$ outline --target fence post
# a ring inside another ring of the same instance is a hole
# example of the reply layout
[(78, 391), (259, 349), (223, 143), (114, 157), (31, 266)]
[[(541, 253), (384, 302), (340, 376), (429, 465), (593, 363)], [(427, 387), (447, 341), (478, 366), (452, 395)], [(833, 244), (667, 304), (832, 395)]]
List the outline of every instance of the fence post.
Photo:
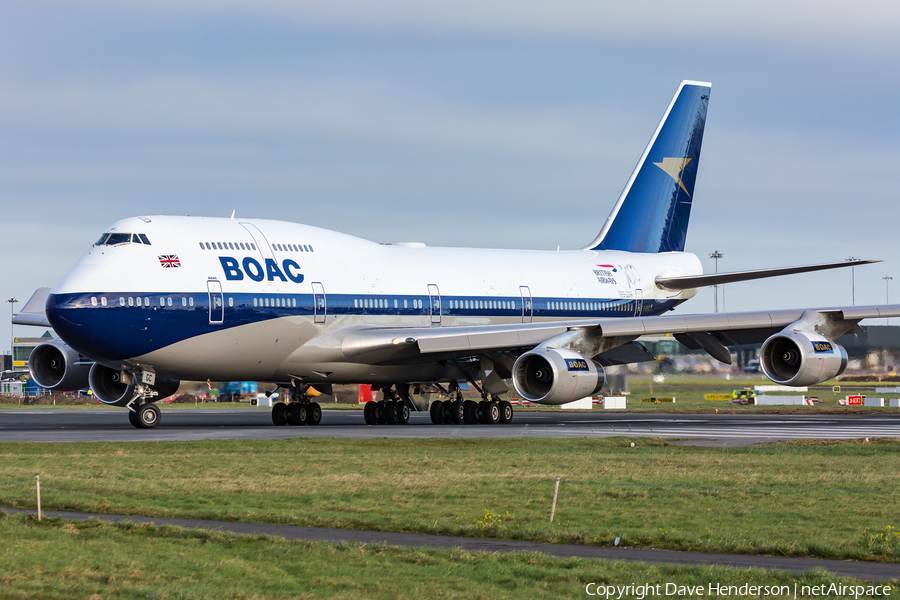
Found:
[(554, 493), (553, 498), (550, 519), (551, 524), (554, 519), (556, 505), (557, 503), (558, 492), (560, 484), (560, 478), (557, 478), (556, 480)]
[(42, 518), (41, 505), (40, 480), (39, 475), (37, 475), (35, 479), (36, 479), (37, 504), (37, 511), (38, 519), (40, 522)]

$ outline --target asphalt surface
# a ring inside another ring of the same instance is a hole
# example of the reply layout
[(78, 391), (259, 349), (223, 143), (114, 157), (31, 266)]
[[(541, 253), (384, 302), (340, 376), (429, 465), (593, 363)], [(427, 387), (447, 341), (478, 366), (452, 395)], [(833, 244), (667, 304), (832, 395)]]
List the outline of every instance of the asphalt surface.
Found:
[(136, 429), (129, 424), (125, 408), (46, 409), (30, 408), (0, 409), (0, 441), (61, 442), (94, 441), (153, 441), (221, 439), (276, 439), (302, 437), (377, 438), (466, 438), (655, 436), (692, 444), (716, 446), (738, 446), (792, 439), (844, 439), (884, 437), (900, 437), (900, 413), (848, 415), (798, 414), (787, 415), (622, 413), (597, 410), (590, 412), (549, 412), (517, 411), (510, 425), (433, 425), (427, 413), (413, 413), (409, 425), (365, 425), (361, 410), (324, 410), (321, 424), (317, 426), (273, 426), (268, 408), (226, 408), (192, 409), (163, 407), (161, 423), (156, 429)]
[[(464, 550), (505, 553), (530, 552), (559, 557), (635, 561), (658, 564), (689, 565), (717, 565), (738, 568), (758, 568), (797, 572), (820, 568), (840, 576), (849, 576), (868, 581), (883, 581), (900, 578), (900, 564), (749, 555), (738, 555), (590, 546), (570, 544), (556, 544), (497, 539), (351, 530), (268, 524), (114, 515), (60, 511), (42, 511), (47, 518), (60, 517), (69, 520), (81, 520), (93, 517), (113, 522), (130, 521), (141, 523), (151, 522), (157, 525), (173, 525), (188, 528), (210, 529), (241, 534), (260, 534), (285, 538), (336, 543), (352, 542), (407, 547), (423, 547), (443, 549), (459, 548)], [(4, 511), (11, 513), (21, 512), (36, 514), (35, 510), (0, 507)]]

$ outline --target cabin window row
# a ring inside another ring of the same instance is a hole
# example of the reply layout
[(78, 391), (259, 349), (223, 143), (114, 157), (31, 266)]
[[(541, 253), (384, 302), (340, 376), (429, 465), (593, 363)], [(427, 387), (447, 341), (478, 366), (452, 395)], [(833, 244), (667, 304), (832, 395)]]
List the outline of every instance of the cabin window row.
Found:
[[(296, 298), (281, 298), (277, 297), (271, 298), (254, 297), (253, 302), (253, 307), (280, 307), (285, 308), (290, 307), (294, 308), (297, 306), (297, 302)], [(230, 306), (232, 306), (230, 298)]]
[(290, 244), (283, 244), (277, 243), (272, 245), (276, 251), (286, 252), (284, 251), (303, 252), (314, 252), (314, 248), (310, 245)]
[(557, 311), (626, 311), (633, 310), (630, 302), (622, 303), (609, 302), (557, 301), (547, 302), (549, 310)]
[[(121, 307), (127, 306), (132, 307), (149, 307), (156, 304), (152, 303), (149, 297), (119, 297), (118, 302)], [(95, 307), (99, 305), (105, 307), (109, 304), (106, 296), (101, 296), (98, 303), (98, 297), (91, 297), (91, 305)], [(159, 297), (159, 307), (172, 307), (174, 304), (172, 297)], [(182, 307), (194, 307), (194, 302), (193, 298), (181, 297), (180, 302)]]
[[(199, 245), (202, 250), (213, 250), (217, 249), (224, 250), (235, 250), (256, 251), (257, 249), (254, 243), (232, 242), (199, 242)], [(297, 252), (315, 252), (311, 245), (272, 243), (273, 250), (284, 252), (290, 251)]]
[(507, 300), (450, 300), (449, 305), (450, 309), (455, 309), (494, 310), (516, 310), (516, 302)]
[[(354, 308), (367, 308), (386, 309), (390, 308), (391, 301), (380, 298), (364, 298), (360, 299), (354, 299)], [(423, 309), (423, 301), (420, 299), (412, 299), (412, 309)], [(400, 300), (394, 299), (392, 303), (394, 309), (400, 309)], [(409, 308), (409, 300), (404, 298), (402, 308), (405, 309)]]
[(237, 250), (256, 250), (255, 244), (238, 242), (199, 242), (200, 248), (203, 249), (209, 249), (213, 250), (217, 249), (228, 250), (226, 249)]

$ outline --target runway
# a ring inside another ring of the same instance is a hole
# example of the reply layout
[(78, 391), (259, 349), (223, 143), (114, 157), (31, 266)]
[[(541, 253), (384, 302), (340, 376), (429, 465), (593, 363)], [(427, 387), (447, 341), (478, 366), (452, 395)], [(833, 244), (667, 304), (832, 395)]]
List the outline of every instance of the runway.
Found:
[(51, 409), (25, 408), (0, 410), (0, 441), (56, 442), (111, 441), (157, 441), (223, 439), (277, 439), (303, 437), (378, 438), (411, 438), (608, 437), (612, 436), (659, 437), (691, 444), (717, 446), (738, 446), (792, 439), (844, 439), (886, 437), (900, 437), (900, 414), (829, 415), (691, 414), (517, 411), (513, 423), (506, 425), (433, 425), (427, 413), (414, 413), (406, 426), (367, 426), (360, 410), (324, 410), (320, 426), (272, 426), (269, 409), (227, 408), (194, 409), (164, 408), (161, 423), (156, 429), (136, 429), (130, 425), (124, 409)]

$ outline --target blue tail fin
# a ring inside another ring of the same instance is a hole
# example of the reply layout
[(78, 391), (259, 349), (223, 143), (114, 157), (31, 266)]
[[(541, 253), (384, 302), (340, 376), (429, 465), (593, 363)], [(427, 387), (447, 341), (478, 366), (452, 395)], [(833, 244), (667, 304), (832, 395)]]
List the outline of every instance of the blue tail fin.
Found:
[(652, 253), (684, 250), (685, 243), (711, 87), (710, 83), (683, 81), (676, 93), (599, 235), (586, 249), (601, 250), (619, 250), (635, 252)]

